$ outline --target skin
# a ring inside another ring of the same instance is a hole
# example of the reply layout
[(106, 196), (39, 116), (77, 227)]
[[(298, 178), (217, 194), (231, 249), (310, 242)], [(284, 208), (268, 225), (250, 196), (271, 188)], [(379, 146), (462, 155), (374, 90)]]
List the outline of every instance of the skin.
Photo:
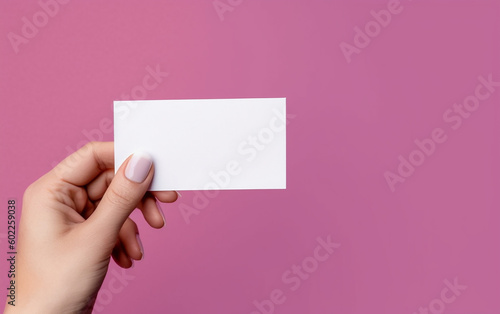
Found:
[(142, 246), (137, 238), (138, 230), (136, 223), (129, 218), (130, 213), (137, 207), (141, 210), (145, 219), (152, 228), (162, 228), (164, 224), (163, 214), (156, 201), (171, 203), (177, 199), (178, 195), (175, 191), (147, 192), (154, 174), (154, 164), (143, 182), (137, 183), (127, 179), (124, 173), (130, 157), (124, 162), (115, 175), (113, 142), (91, 142), (64, 160), (53, 169), (28, 187), (23, 196), (22, 214), (18, 228), (18, 252), (16, 264), (16, 307), (6, 304), (5, 313), (91, 313), (97, 294), (106, 275), (111, 257), (120, 267), (127, 268), (132, 266), (134, 260), (141, 260), (143, 256)]

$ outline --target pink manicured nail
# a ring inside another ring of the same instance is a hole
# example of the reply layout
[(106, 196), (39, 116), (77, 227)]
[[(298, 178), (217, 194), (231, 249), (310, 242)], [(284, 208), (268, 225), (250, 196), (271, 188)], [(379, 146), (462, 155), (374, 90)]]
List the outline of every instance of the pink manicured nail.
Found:
[(142, 152), (137, 152), (139, 153), (134, 153), (132, 157), (129, 161), (125, 171), (125, 176), (130, 180), (139, 183), (143, 182), (146, 178), (148, 174), (152, 164), (152, 158), (149, 154)]
[(139, 234), (136, 234), (136, 238), (139, 245), (142, 256), (141, 254), (141, 260), (145, 259), (144, 258), (144, 251), (142, 243), (140, 239)]

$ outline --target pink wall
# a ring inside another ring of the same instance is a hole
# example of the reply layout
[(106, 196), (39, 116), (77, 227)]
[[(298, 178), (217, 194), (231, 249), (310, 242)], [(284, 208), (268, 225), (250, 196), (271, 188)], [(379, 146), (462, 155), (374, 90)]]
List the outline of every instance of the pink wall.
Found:
[[(420, 313), (419, 308), (431, 308), (430, 312), (499, 314), (500, 304), (500, 192), (500, 86), (485, 87), (478, 76), (500, 82), (500, 6), (498, 1), (390, 1), (220, 0), (235, 5), (219, 17), (212, 0), (198, 1), (73, 1), (50, 9), (54, 15), (46, 20), (37, 1), (0, 1), (0, 10), (1, 203), (12, 197), (21, 199), (25, 187), (89, 138), (111, 140), (112, 101), (134, 93), (138, 97), (149, 66), (170, 74), (158, 77), (158, 86), (144, 95), (148, 99), (264, 97), (287, 97), (288, 112), (294, 115), (288, 126), (287, 191), (223, 191), (186, 222), (179, 209), (179, 204), (193, 205), (194, 192), (187, 192), (175, 205), (165, 206), (167, 226), (164, 230), (150, 230), (136, 214), (145, 248), (145, 259), (124, 274), (113, 265), (94, 312), (111, 313), (244, 313), (263, 313), (252, 302), (276, 298), (274, 313), (352, 314), (357, 313)], [(6, 272), (4, 215), (0, 227), (1, 272)], [(329, 254), (317, 248), (319, 238), (341, 244)], [(23, 16), (30, 20), (36, 15), (39, 30), (23, 29)], [(372, 38), (356, 35), (355, 28), (367, 25)], [(13, 46), (8, 37), (11, 32), (27, 38)], [(387, 26), (380, 26), (370, 11), (392, 10), (377, 17)], [(291, 271), (303, 263), (306, 270), (302, 279)], [(358, 43), (347, 59), (340, 48)], [(420, 151), (415, 141), (434, 137)], [(383, 175), (392, 172), (393, 192)], [(403, 163), (398, 173), (399, 156), (420, 166)], [(453, 108), (465, 100), (467, 109)], [(457, 280), (459, 290), (447, 288)]]

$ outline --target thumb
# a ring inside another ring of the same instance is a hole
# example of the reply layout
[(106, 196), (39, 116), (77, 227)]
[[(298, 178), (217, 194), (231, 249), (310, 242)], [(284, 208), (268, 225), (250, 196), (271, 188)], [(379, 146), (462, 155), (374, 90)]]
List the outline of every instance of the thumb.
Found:
[(136, 207), (147, 191), (152, 181), (154, 170), (152, 157), (146, 153), (140, 152), (132, 155), (121, 165), (114, 177), (96, 209), (87, 221), (90, 225), (99, 226), (100, 231), (104, 229), (110, 231), (113, 235), (117, 235), (122, 226), (130, 214)]

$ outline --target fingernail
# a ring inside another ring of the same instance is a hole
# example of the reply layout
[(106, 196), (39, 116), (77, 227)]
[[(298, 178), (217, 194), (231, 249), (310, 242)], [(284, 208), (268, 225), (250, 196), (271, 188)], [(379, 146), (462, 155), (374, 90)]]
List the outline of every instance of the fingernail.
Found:
[(163, 228), (164, 227), (166, 226), (166, 222), (162, 207), (161, 206), (159, 201), (157, 200), (156, 199), (156, 204), (159, 211), (163, 219), (164, 224)]
[(182, 197), (181, 193), (177, 191), (175, 191), (179, 197)]
[(136, 234), (136, 238), (140, 248), (141, 254), (141, 260), (145, 259), (144, 258), (144, 251), (142, 243), (140, 239), (139, 234)]
[(130, 180), (139, 183), (143, 182), (146, 178), (152, 165), (152, 158), (149, 154), (142, 152), (137, 152), (139, 153), (134, 153), (132, 157), (129, 161), (125, 171), (125, 176)]

